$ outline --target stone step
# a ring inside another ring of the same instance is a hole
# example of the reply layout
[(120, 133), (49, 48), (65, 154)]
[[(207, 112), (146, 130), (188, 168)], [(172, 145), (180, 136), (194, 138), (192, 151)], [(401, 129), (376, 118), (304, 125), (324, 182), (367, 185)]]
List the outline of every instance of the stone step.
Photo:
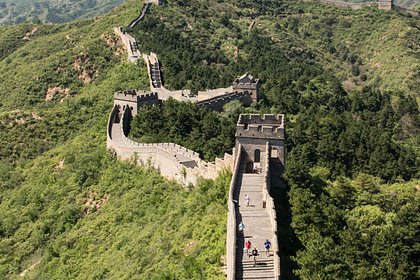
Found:
[[(267, 258), (263, 256), (262, 257), (260, 253), (258, 257), (257, 255), (257, 261), (259, 261), (265, 263), (274, 263), (274, 259), (272, 258)], [(253, 261), (252, 256), (248, 258), (237, 262), (239, 264), (253, 264)]]
[[(275, 279), (274, 275), (274, 259), (272, 256), (266, 257), (263, 247), (264, 241), (272, 236), (271, 223), (268, 209), (263, 208), (263, 190), (265, 175), (261, 174), (239, 174), (236, 184), (236, 191), (234, 194), (234, 199), (238, 200), (239, 204), (238, 213), (238, 219), (240, 219), (245, 223), (244, 237), (239, 241), (237, 249), (236, 270), (236, 279)], [(254, 262), (252, 256), (250, 257), (243, 251), (245, 239), (249, 239), (252, 243), (252, 248), (257, 247), (260, 253), (256, 260), (256, 264), (254, 267)], [(250, 206), (246, 207), (245, 194), (248, 194), (250, 198)]]
[(258, 265), (254, 266), (254, 262), (251, 257), (250, 260), (251, 261), (246, 261), (240, 262), (236, 265), (237, 269), (245, 269), (250, 268), (254, 270), (259, 269), (264, 269), (264, 270), (273, 268), (274, 266), (274, 260), (268, 261), (261, 260), (257, 258), (257, 264)]
[(273, 270), (267, 271), (238, 271), (237, 269), (236, 279), (274, 279), (274, 272)]
[(245, 210), (241, 211), (242, 220), (245, 217), (268, 217), (269, 219), (269, 213), (266, 211), (265, 210), (257, 211), (253, 210), (255, 211), (250, 210), (248, 211)]
[(246, 280), (247, 279), (252, 280), (250, 279), (261, 280), (266, 280), (275, 279), (275, 277), (271, 276), (248, 276), (250, 277), (246, 276), (243, 276), (239, 277), (235, 277), (235, 279), (242, 279)]

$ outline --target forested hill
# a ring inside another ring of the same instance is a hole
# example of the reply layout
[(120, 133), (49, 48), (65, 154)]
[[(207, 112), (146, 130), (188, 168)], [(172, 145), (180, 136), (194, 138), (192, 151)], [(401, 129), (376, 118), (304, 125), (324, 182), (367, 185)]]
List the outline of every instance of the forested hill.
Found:
[[(178, 124), (176, 130), (169, 127), (149, 129), (153, 122), (134, 122), (133, 131), (142, 139), (160, 139), (164, 136), (186, 146), (200, 147), (202, 156), (209, 159), (228, 151), (228, 145), (211, 146), (232, 135), (222, 127), (234, 127), (237, 112), (284, 112), (287, 117), (287, 171), (284, 177), (289, 192), (276, 194), (282, 254), (282, 273), (286, 278), (383, 279), (415, 279), (418, 275), (418, 229), (420, 197), (419, 184), (419, 57), (419, 20), (396, 12), (387, 13), (371, 8), (355, 11), (297, 1), (209, 0), (167, 0), (163, 7), (153, 6), (143, 22), (129, 32), (138, 39), (140, 51), (155, 51), (161, 60), (166, 87), (197, 90), (229, 85), (236, 76), (249, 72), (261, 80), (262, 101), (248, 109), (232, 103), (221, 116), (195, 110), (189, 105), (170, 104), (148, 111), (165, 116), (165, 122)], [(106, 124), (115, 90), (148, 89), (146, 66), (126, 63), (126, 55), (111, 28), (126, 25), (138, 14), (142, 0), (131, 0), (101, 17), (62, 24), (25, 24), (0, 28), (0, 278), (15, 279), (22, 275), (29, 279), (148, 279), (224, 279), (222, 267), (225, 247), (226, 200), (230, 174), (224, 172), (216, 182), (203, 180), (192, 191), (164, 179), (155, 171), (117, 160), (106, 149)], [(194, 130), (184, 120), (198, 114), (203, 118)]]
[(78, 19), (92, 17), (100, 15), (110, 11), (113, 8), (124, 2), (124, 0), (63, 0), (0, 0), (0, 25), (9, 24), (16, 24), (28, 22), (62, 23)]

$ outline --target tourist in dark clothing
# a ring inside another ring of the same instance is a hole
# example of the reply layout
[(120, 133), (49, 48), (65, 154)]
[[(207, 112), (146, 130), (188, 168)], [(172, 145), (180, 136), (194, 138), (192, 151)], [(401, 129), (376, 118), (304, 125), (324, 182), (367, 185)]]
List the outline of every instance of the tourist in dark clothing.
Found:
[(256, 256), (258, 256), (258, 250), (254, 247), (253, 251), (252, 249), (253, 263), (255, 267), (256, 265)]

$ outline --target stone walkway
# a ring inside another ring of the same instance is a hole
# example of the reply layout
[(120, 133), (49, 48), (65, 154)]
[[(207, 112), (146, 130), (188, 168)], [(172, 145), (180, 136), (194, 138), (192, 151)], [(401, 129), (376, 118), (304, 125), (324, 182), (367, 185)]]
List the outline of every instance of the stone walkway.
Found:
[[(239, 207), (237, 217), (238, 224), (242, 220), (245, 226), (244, 237), (240, 237), (237, 241), (236, 264), (236, 279), (275, 279), (274, 274), (274, 265), (272, 256), (266, 257), (264, 249), (264, 242), (272, 236), (271, 223), (269, 214), (266, 208), (263, 208), (262, 200), (264, 179), (263, 174), (242, 174), (237, 177), (236, 193), (234, 195), (234, 199), (238, 201)], [(256, 247), (259, 252), (256, 265), (254, 268), (252, 257), (248, 257), (244, 251), (244, 242), (248, 239), (252, 242), (252, 248)], [(246, 207), (245, 194), (248, 194), (250, 198), (250, 206)]]

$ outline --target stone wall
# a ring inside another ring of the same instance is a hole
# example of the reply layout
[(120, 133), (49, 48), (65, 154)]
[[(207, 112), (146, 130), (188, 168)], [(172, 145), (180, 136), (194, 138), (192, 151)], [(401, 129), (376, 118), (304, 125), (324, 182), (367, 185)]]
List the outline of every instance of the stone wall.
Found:
[(133, 62), (137, 61), (140, 57), (141, 56), (140, 52), (137, 47), (137, 43), (134, 37), (133, 37), (126, 32), (124, 31), (120, 28), (114, 28), (114, 33), (119, 37), (120, 37), (122, 43), (124, 47), (127, 51), (128, 57), (129, 62)]
[(227, 275), (227, 279), (235, 279), (236, 263), (236, 242), (237, 230), (236, 223), (237, 225), (236, 214), (236, 206), (233, 200), (233, 194), (235, 193), (235, 189), (239, 172), (241, 159), (242, 149), (241, 145), (239, 143), (234, 154), (234, 159), (235, 163), (233, 168), (233, 172), (232, 179), (230, 185), (228, 199), (228, 211), (227, 234), (226, 240), (227, 258), (227, 270), (226, 268)]
[(146, 105), (152, 106), (151, 105), (161, 104), (160, 103), (161, 101), (159, 100), (158, 95), (157, 93), (141, 93), (143, 94), (138, 94), (138, 101), (139, 107)]
[(224, 169), (232, 169), (234, 160), (232, 155), (225, 154), (223, 158), (216, 158), (215, 163), (208, 163), (200, 159), (199, 154), (182, 146), (172, 143), (139, 143), (132, 140), (126, 136), (131, 116), (131, 112), (130, 108), (126, 108), (121, 115), (121, 108), (115, 105), (109, 117), (107, 129), (107, 148), (114, 150), (118, 158), (124, 160), (131, 159), (136, 160), (139, 165), (148, 166), (153, 167), (161, 173), (161, 175), (169, 179), (173, 179), (185, 185), (195, 185), (199, 177), (210, 179), (215, 179), (220, 171)]
[(137, 17), (129, 24), (127, 29), (130, 29), (137, 25), (145, 16), (146, 15), (149, 8), (152, 3), (150, 1), (146, 1), (143, 5), (143, 6), (140, 13), (138, 17)]
[(417, 11), (399, 6), (395, 5), (394, 1), (392, 0), (382, 0), (374, 1), (359, 3), (353, 3), (341, 1), (325, 0), (305, 0), (303, 1), (310, 2), (319, 2), (327, 5), (331, 5), (343, 8), (360, 9), (366, 7), (376, 7), (379, 9), (386, 11), (396, 10), (402, 12), (407, 13), (413, 16), (420, 16), (420, 13)]
[(323, 3), (323, 4), (336, 6), (342, 8), (360, 9), (366, 7), (372, 6), (374, 7), (378, 7), (378, 3), (377, 1), (358, 3), (353, 3), (341, 1), (323, 0), (314, 0), (317, 2)]
[(196, 104), (201, 107), (205, 107), (210, 109), (213, 110), (221, 112), (223, 109), (224, 105), (232, 101), (237, 100), (244, 104), (245, 106), (249, 106), (253, 103), (252, 99), (247, 91), (243, 92), (236, 92), (228, 93), (224, 95), (218, 96), (201, 101), (197, 102)]
[(278, 240), (278, 225), (276, 213), (275, 208), (274, 198), (270, 194), (271, 189), (270, 174), (270, 161), (271, 153), (270, 155), (271, 148), (269, 143), (267, 141), (266, 146), (266, 152), (264, 156), (264, 162), (263, 166), (265, 167), (264, 177), (263, 192), (263, 203), (265, 203), (266, 207), (269, 211), (272, 229), (272, 234), (271, 238), (272, 242), (272, 247), (274, 259), (274, 269), (275, 275), (280, 275), (280, 254)]

